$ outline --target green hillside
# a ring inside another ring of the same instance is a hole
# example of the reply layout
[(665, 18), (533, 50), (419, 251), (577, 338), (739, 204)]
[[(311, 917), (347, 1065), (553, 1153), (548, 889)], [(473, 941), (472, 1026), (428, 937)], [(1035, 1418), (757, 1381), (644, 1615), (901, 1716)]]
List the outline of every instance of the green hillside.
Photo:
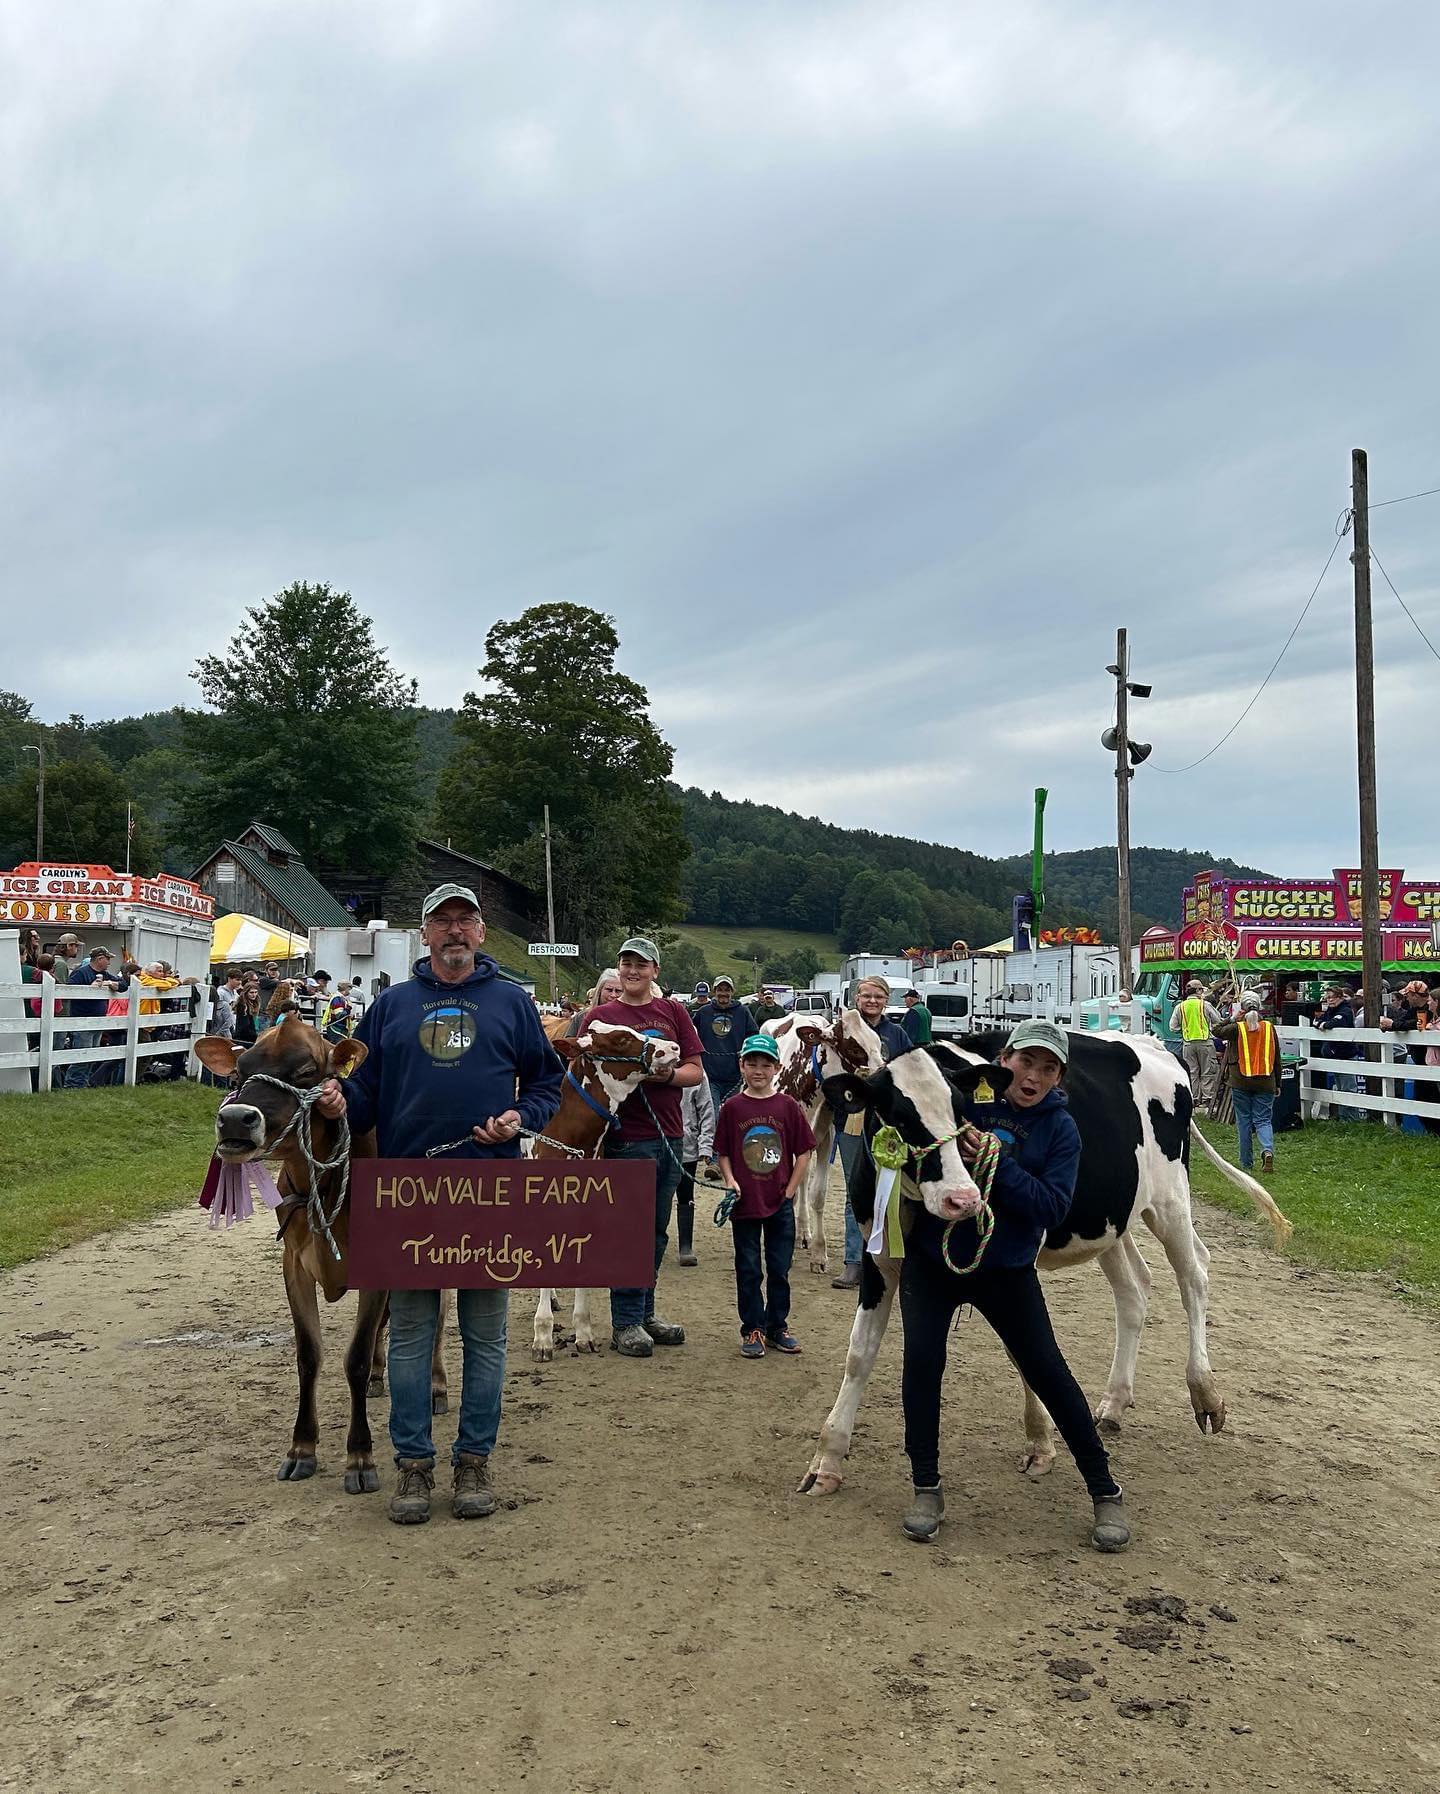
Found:
[(669, 931), (700, 950), (711, 975), (727, 970), (738, 979), (749, 967), (749, 961), (734, 958), (735, 951), (757, 946), (764, 949), (763, 957), (786, 957), (803, 948), (809, 948), (821, 958), (823, 971), (838, 970), (843, 956), (834, 934), (778, 928), (770, 926), (740, 927), (684, 923), (672, 925)]

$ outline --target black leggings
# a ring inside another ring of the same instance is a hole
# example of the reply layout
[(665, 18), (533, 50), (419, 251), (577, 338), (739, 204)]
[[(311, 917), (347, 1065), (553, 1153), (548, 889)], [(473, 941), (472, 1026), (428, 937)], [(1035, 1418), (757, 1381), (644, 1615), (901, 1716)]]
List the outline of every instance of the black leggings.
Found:
[(1055, 1339), (1035, 1267), (982, 1269), (965, 1276), (956, 1276), (923, 1252), (910, 1252), (904, 1257), (900, 1293), (904, 1332), (902, 1391), (906, 1449), (916, 1487), (938, 1484), (941, 1392), (946, 1362), (947, 1335), (957, 1308), (968, 1303), (983, 1316), (1010, 1354), (1027, 1385), (1050, 1412), (1094, 1500), (1113, 1495), (1118, 1490), (1087, 1403)]

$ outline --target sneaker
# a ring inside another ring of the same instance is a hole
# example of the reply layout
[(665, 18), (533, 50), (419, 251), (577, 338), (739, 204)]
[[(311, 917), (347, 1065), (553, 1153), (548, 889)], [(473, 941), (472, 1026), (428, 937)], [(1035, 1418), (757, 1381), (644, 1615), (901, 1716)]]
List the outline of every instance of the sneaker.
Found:
[(802, 1347), (787, 1327), (776, 1333), (767, 1334), (767, 1343), (776, 1350), (787, 1355), (799, 1355)]
[(1096, 1550), (1105, 1553), (1113, 1553), (1125, 1550), (1130, 1543), (1131, 1535), (1123, 1504), (1123, 1490), (1117, 1490), (1114, 1496), (1094, 1502), (1094, 1522), (1091, 1534), (1091, 1543)]
[(643, 1330), (656, 1345), (667, 1346), (679, 1346), (685, 1344), (685, 1331), (683, 1326), (651, 1315), (643, 1322)]
[(433, 1460), (401, 1460), (397, 1463), (398, 1475), (395, 1491), (389, 1503), (388, 1514), (391, 1521), (400, 1524), (418, 1524), (428, 1522), (430, 1515), (430, 1497), (435, 1481)]
[(495, 1511), (496, 1499), (488, 1472), (488, 1458), (484, 1455), (463, 1453), (459, 1453), (453, 1467), (453, 1490), (451, 1510), (453, 1516), (460, 1520), (487, 1517)]
[(831, 1287), (837, 1289), (853, 1290), (858, 1289), (860, 1281), (860, 1268), (858, 1263), (845, 1265), (841, 1273), (831, 1280)]
[(1270, 1151), (1263, 1151), (1261, 1159), (1261, 1170), (1265, 1173), (1272, 1173), (1274, 1169), (1274, 1154)]
[(755, 1329), (743, 1335), (740, 1349), (742, 1356), (754, 1359), (763, 1358), (766, 1352), (765, 1339), (760, 1329)]
[(612, 1329), (611, 1348), (620, 1355), (636, 1358), (648, 1358), (653, 1354), (654, 1342), (644, 1327), (637, 1323), (622, 1328)]
[(943, 1486), (939, 1484), (932, 1487), (914, 1487), (912, 1505), (902, 1520), (902, 1527), (907, 1537), (917, 1542), (930, 1542), (934, 1537), (944, 1519), (944, 1505)]

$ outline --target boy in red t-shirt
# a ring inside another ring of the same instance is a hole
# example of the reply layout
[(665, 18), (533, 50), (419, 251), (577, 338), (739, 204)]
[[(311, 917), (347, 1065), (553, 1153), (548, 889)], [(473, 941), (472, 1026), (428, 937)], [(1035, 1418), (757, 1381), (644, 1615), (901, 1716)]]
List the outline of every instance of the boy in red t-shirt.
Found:
[(774, 1038), (758, 1033), (745, 1040), (739, 1063), (743, 1087), (722, 1104), (713, 1149), (727, 1186), (740, 1192), (732, 1216), (742, 1356), (763, 1358), (767, 1342), (783, 1353), (795, 1356), (801, 1348), (788, 1327), (790, 1299), (789, 1275), (795, 1243), (794, 1194), (804, 1180), (816, 1143), (804, 1111), (793, 1098), (774, 1089), (780, 1055)]

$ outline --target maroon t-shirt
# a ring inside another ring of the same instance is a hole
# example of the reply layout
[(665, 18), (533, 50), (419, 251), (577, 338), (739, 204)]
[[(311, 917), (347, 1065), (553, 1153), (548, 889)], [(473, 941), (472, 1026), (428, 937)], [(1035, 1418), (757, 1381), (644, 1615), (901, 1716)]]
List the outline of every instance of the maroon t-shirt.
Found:
[[(657, 1035), (680, 1045), (681, 1063), (700, 1060), (704, 1049), (687, 1011), (674, 1000), (661, 998), (639, 1006), (616, 1001), (590, 1008), (581, 1019), (579, 1033), (583, 1035), (593, 1020), (626, 1027), (642, 1035)], [(683, 1135), (682, 1090), (665, 1082), (646, 1082), (641, 1086), (659, 1125), (659, 1134), (637, 1089), (624, 1101), (619, 1112), (618, 1138), (622, 1141), (653, 1140), (662, 1135), (672, 1139)]]
[(803, 1108), (791, 1097), (781, 1092), (758, 1098), (742, 1092), (730, 1096), (721, 1106), (713, 1147), (714, 1156), (728, 1159), (742, 1197), (732, 1213), (739, 1219), (764, 1219), (778, 1212), (784, 1202), (787, 1185), (799, 1155), (815, 1149), (815, 1139)]

